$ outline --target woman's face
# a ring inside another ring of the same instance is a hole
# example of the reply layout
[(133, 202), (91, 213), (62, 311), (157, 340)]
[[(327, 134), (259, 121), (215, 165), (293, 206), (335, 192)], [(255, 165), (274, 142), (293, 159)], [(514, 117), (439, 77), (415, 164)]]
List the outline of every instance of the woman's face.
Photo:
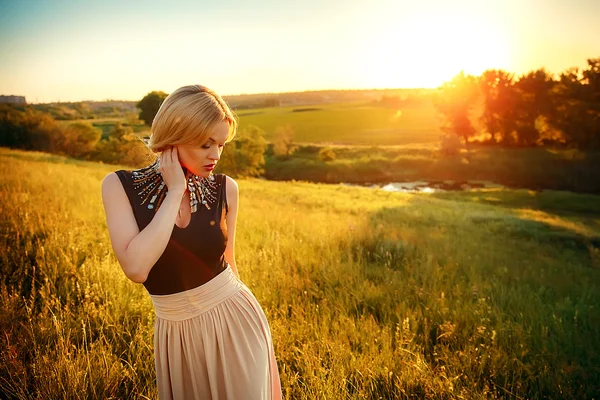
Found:
[(209, 176), (219, 159), (226, 141), (229, 135), (229, 125), (227, 121), (223, 121), (216, 126), (209, 138), (203, 145), (196, 147), (177, 145), (178, 157), (181, 165), (185, 166), (191, 172), (201, 177), (205, 177)]

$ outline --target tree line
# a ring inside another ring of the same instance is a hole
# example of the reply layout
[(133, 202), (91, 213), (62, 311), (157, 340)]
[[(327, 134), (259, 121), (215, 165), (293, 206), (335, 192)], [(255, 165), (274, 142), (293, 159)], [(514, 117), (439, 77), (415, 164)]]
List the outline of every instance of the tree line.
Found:
[[(102, 135), (102, 131), (87, 122), (60, 123), (47, 113), (37, 110), (33, 107), (0, 104), (0, 146), (28, 150), (34, 150), (63, 155), (79, 159), (135, 167), (141, 167), (153, 161), (155, 156), (149, 151), (144, 142), (147, 138), (134, 133), (131, 124), (117, 122), (108, 135)], [(249, 127), (240, 131), (235, 141), (226, 146), (218, 169), (235, 177), (246, 176), (259, 176), (263, 174), (265, 162), (264, 154), (267, 147), (264, 131), (256, 127)], [(147, 109), (144, 102), (140, 101), (137, 107), (144, 106), (140, 111), (140, 118), (150, 125), (156, 111)], [(150, 104), (151, 109), (156, 105)]]
[(63, 155), (79, 159), (134, 166), (142, 164), (148, 160), (148, 153), (144, 152), (139, 139), (133, 132), (132, 128), (119, 122), (108, 136), (103, 139), (101, 130), (86, 122), (59, 123), (49, 114), (39, 111), (32, 107), (16, 107), (4, 104), (0, 106), (0, 146), (29, 150), (34, 150)]
[(527, 147), (545, 145), (570, 147), (585, 150), (600, 150), (600, 58), (587, 60), (587, 65), (584, 69), (572, 68), (562, 73), (556, 78), (543, 69), (533, 71), (518, 77), (511, 73), (501, 70), (487, 70), (479, 76), (466, 75), (462, 72), (441, 86), (434, 98), (434, 104), (444, 117), (443, 130), (450, 135), (457, 135), (467, 144), (474, 141), (494, 145)]

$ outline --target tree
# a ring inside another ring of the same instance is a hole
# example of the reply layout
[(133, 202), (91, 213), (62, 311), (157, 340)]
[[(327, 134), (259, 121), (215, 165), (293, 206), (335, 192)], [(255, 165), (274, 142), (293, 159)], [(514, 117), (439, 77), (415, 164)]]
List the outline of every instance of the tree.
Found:
[(486, 70), (479, 78), (479, 86), (484, 102), (484, 108), (480, 120), (483, 125), (491, 137), (491, 141), (495, 143), (511, 136), (514, 129), (514, 123), (513, 116), (515, 97), (513, 75), (501, 70)]
[(582, 72), (583, 94), (587, 106), (586, 121), (586, 128), (582, 142), (583, 146), (589, 148), (600, 149), (600, 58), (586, 60), (589, 67)]
[(534, 145), (540, 141), (540, 134), (537, 124), (538, 119), (548, 114), (550, 110), (550, 94), (555, 82), (551, 76), (544, 69), (540, 69), (521, 76), (514, 86), (515, 90), (514, 117), (515, 129), (517, 136), (517, 144), (524, 146), (530, 146)]
[(443, 84), (434, 99), (434, 103), (437, 109), (445, 116), (446, 122), (442, 128), (443, 132), (453, 133), (464, 139), (466, 145), (468, 145), (468, 139), (476, 133), (475, 129), (471, 121), (471, 114), (479, 95), (476, 78), (470, 75), (466, 75), (461, 72), (450, 81)]
[(234, 177), (241, 177), (245, 176), (256, 177), (263, 175), (265, 162), (264, 154), (267, 147), (267, 142), (264, 137), (264, 131), (257, 127), (251, 125), (240, 131), (236, 139), (226, 146), (218, 166), (219, 170)]
[(275, 131), (275, 137), (273, 143), (273, 150), (275, 155), (280, 156), (284, 158), (288, 158), (294, 151), (296, 147), (293, 140), (294, 138), (294, 130), (291, 125), (287, 124), (288, 125), (277, 127)]
[(583, 149), (600, 148), (600, 91), (597, 83), (600, 78), (600, 59), (590, 59), (588, 63), (588, 69), (581, 71), (575, 67), (562, 73), (553, 91), (553, 107), (548, 119), (550, 124), (562, 133), (567, 144)]
[(53, 151), (55, 138), (62, 136), (62, 129), (49, 114), (37, 111), (28, 107), (22, 110), (9, 105), (0, 105), (0, 145), (15, 148), (19, 148), (29, 150)]
[(165, 99), (168, 95), (161, 91), (152, 91), (136, 104), (136, 107), (140, 109), (139, 119), (144, 121), (147, 126), (151, 126), (154, 118), (158, 111), (160, 106)]
[(80, 158), (91, 152), (100, 140), (101, 136), (101, 131), (86, 123), (77, 122), (70, 124), (65, 128), (60, 136), (56, 138), (55, 147), (61, 153), (78, 158)]

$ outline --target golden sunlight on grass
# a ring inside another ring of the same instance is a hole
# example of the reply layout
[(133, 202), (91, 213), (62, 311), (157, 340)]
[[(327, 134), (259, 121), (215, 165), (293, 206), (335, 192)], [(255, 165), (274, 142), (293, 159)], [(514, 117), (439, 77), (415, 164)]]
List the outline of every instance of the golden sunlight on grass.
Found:
[(594, 230), (578, 222), (567, 220), (558, 216), (541, 211), (528, 209), (517, 209), (520, 218), (543, 223), (556, 228), (567, 230), (580, 235), (590, 238), (596, 236), (597, 234)]
[[(512, 397), (581, 399), (595, 396), (597, 388), (591, 376), (598, 375), (600, 278), (600, 258), (600, 229), (579, 222), (584, 215), (600, 216), (600, 207), (591, 196), (545, 193), (541, 197), (514, 190), (495, 191), (493, 195), (502, 201), (473, 201), (471, 193), (415, 195), (349, 186), (239, 179), (240, 199), (236, 254), (241, 277), (254, 292), (269, 318), (285, 397), (291, 399), (377, 399), (408, 398), (475, 399)], [(100, 198), (101, 177), (117, 167), (37, 153), (0, 149), (0, 282), (0, 391), (10, 398), (156, 398), (152, 343), (154, 315), (150, 301), (142, 286), (126, 280), (111, 250)], [(576, 205), (586, 208), (576, 217), (553, 214), (551, 207), (572, 209)], [(537, 212), (534, 205), (543, 199), (544, 211)]]

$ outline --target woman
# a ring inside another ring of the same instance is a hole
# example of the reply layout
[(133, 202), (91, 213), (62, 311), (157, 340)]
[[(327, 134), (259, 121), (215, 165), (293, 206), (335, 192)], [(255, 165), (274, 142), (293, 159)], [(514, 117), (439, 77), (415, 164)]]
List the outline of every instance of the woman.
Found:
[(226, 103), (214, 92), (197, 84), (180, 88), (166, 98), (153, 121), (148, 148), (159, 155), (156, 162), (142, 169), (131, 171), (120, 170), (106, 176), (102, 184), (102, 196), (112, 247), (126, 276), (133, 281), (144, 285), (151, 297), (156, 313), (154, 343), (157, 384), (160, 399), (281, 399), (281, 387), (268, 324), (264, 313), (250, 290), (240, 281), (234, 256), (235, 229), (238, 210), (238, 185), (233, 179), (222, 174), (212, 175), (224, 146), (235, 136), (236, 120)]

